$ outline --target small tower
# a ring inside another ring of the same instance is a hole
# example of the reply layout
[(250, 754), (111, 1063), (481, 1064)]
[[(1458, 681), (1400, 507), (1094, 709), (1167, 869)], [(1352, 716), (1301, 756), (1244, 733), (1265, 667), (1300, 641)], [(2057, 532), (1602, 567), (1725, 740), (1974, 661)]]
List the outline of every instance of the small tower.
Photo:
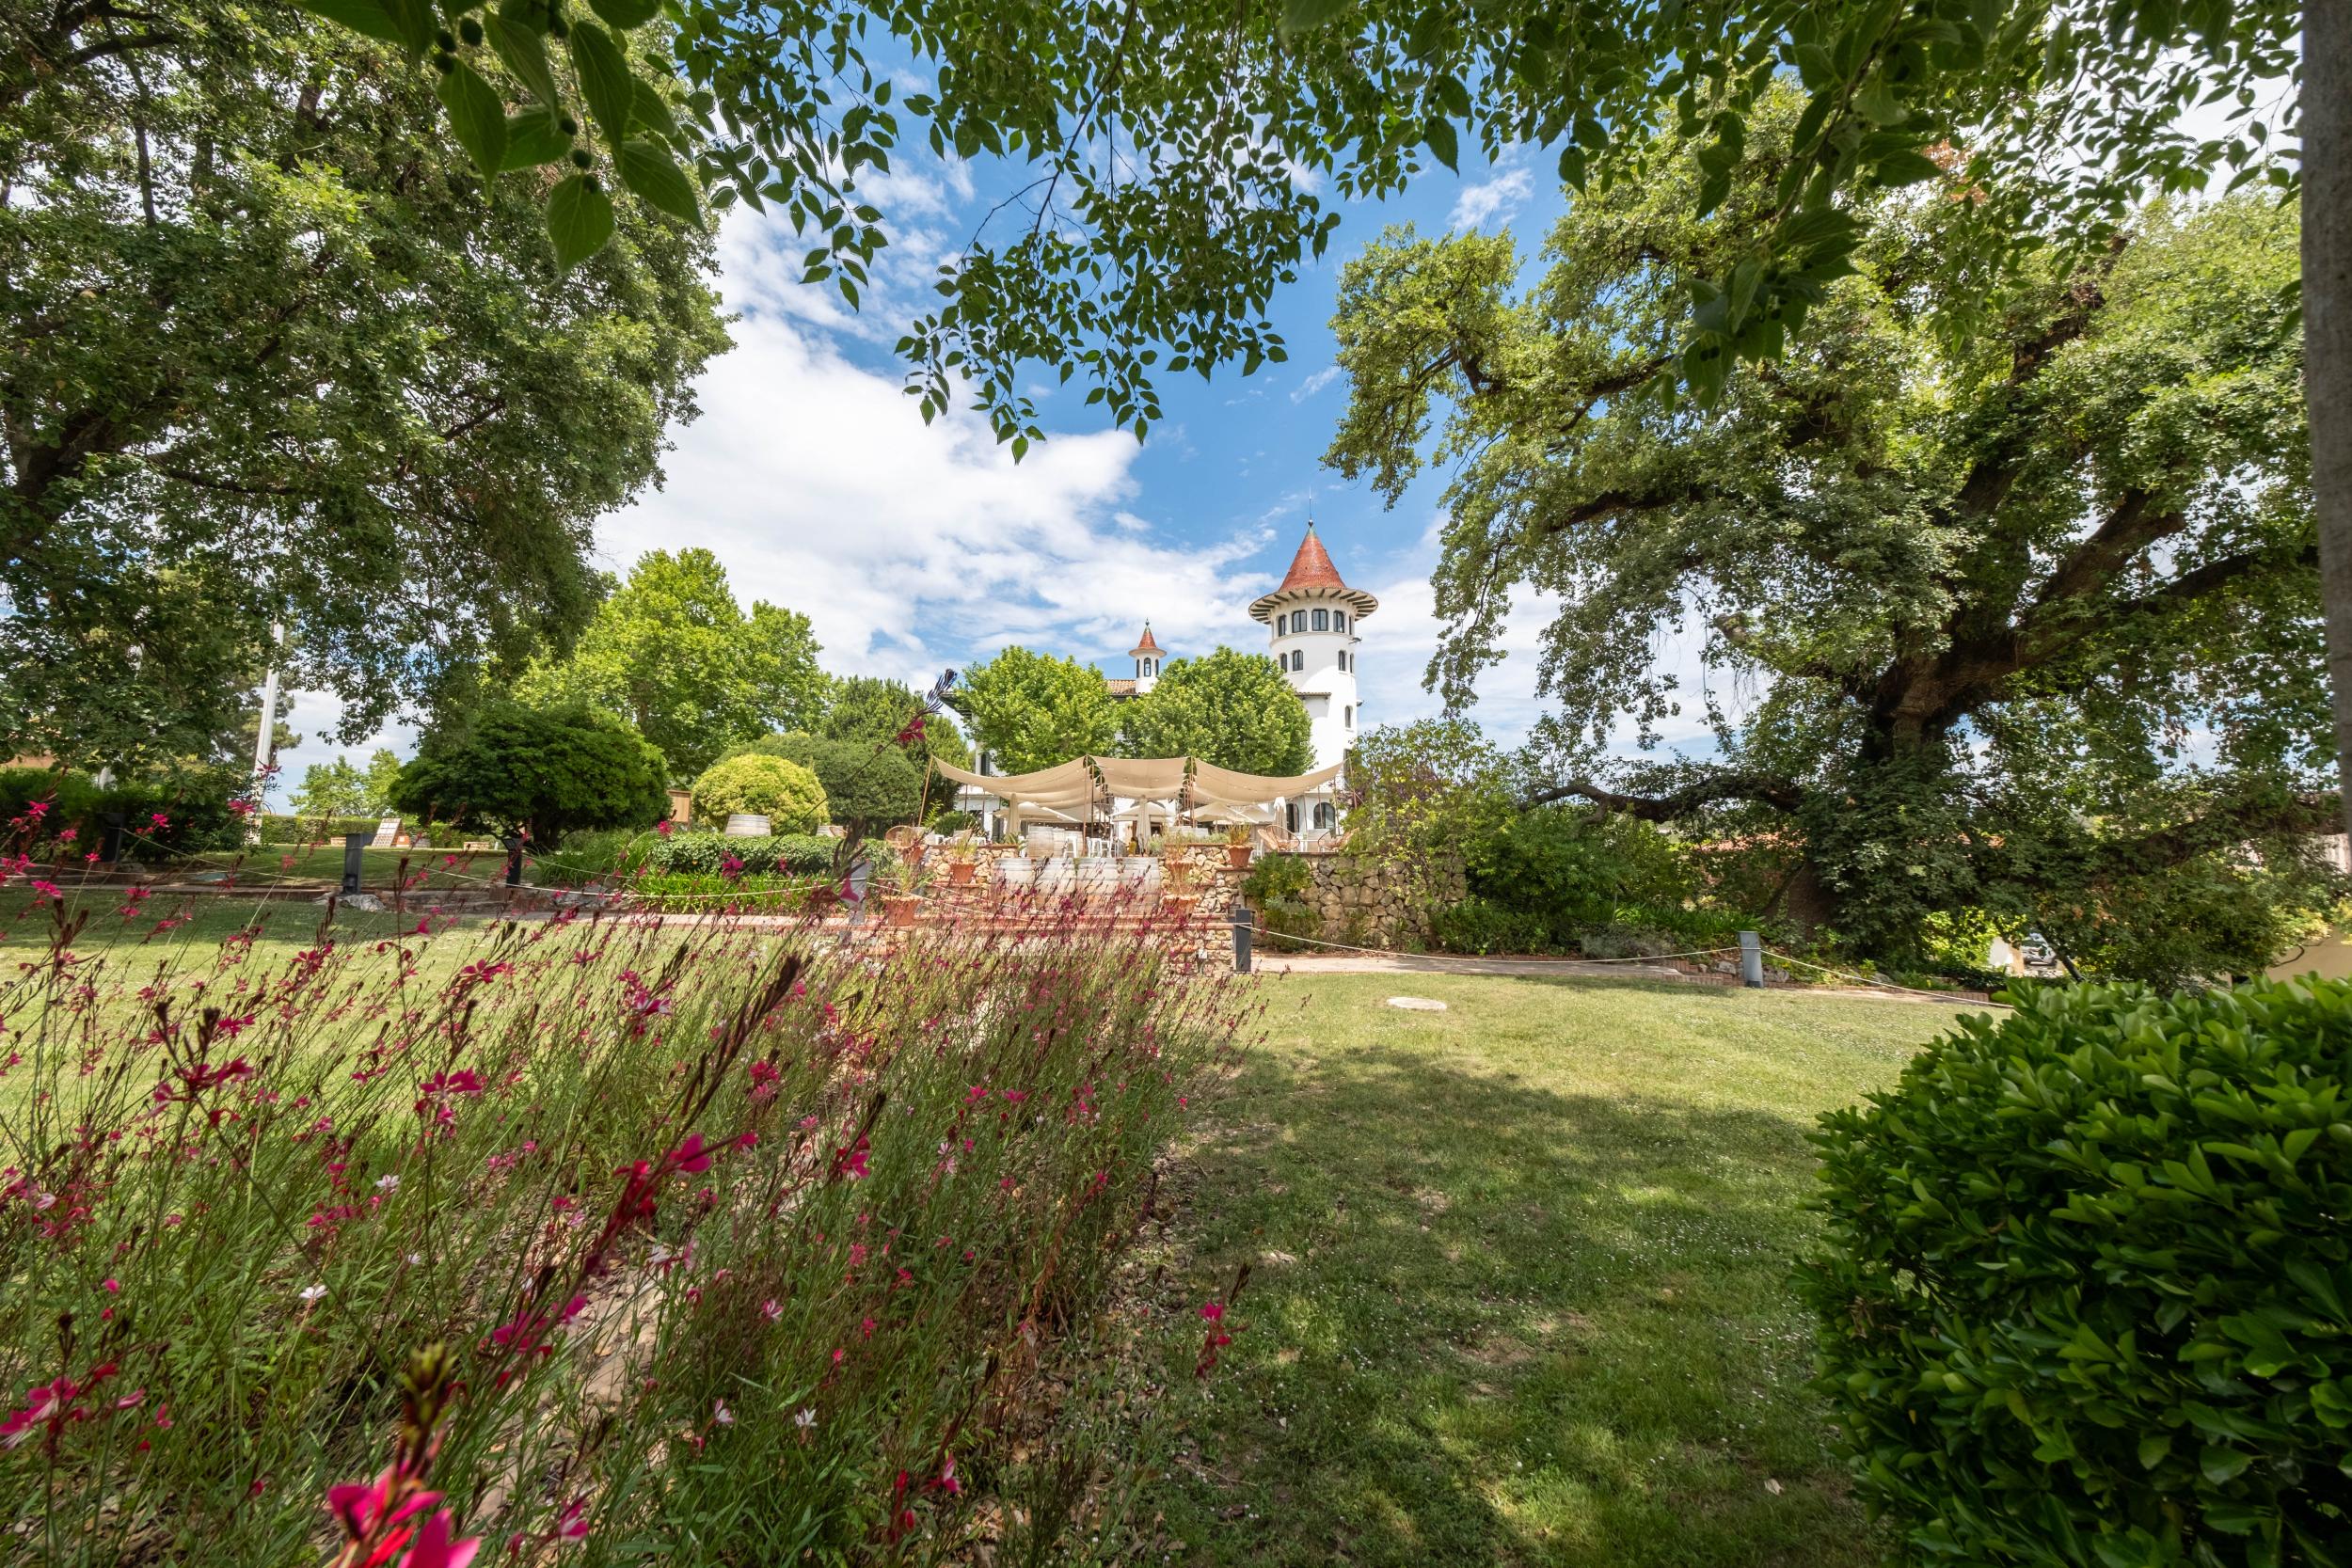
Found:
[(1156, 682), (1164, 657), (1163, 650), (1155, 643), (1148, 620), (1138, 642), (1129, 653), (1135, 663), (1135, 694), (1140, 696), (1152, 690)]
[(1363, 724), (1358, 703), (1359, 623), (1378, 609), (1373, 594), (1346, 586), (1311, 523), (1280, 587), (1252, 603), (1249, 613), (1271, 630), (1270, 652), (1308, 708), (1315, 768), (1342, 762)]

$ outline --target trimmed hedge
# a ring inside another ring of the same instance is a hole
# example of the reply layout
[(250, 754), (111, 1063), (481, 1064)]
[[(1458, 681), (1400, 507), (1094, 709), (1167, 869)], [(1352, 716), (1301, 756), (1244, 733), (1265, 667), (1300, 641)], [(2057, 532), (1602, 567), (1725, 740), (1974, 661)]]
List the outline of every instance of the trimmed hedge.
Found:
[(2176, 1563), (2219, 1567), (2352, 1564), (2352, 982), (2266, 983), (2166, 998), (2136, 987), (2071, 987), (2015, 993), (2020, 1008), (2003, 1022), (1972, 1016), (1916, 1057), (1893, 1091), (1822, 1119), (1827, 1238), (1799, 1270), (1799, 1288), (1820, 1321), (1822, 1377), (1872, 1500), (1892, 1514), (1918, 1560), (2119, 1568)]
[(816, 773), (804, 766), (779, 756), (752, 752), (725, 759), (705, 771), (692, 784), (691, 797), (695, 816), (717, 824), (739, 812), (770, 816), (771, 827), (785, 834), (807, 834), (829, 820), (826, 793)]
[(243, 776), (230, 769), (192, 768), (168, 778), (129, 781), (101, 789), (87, 775), (35, 768), (0, 769), (0, 822), (22, 816), (30, 800), (44, 800), (52, 803), (41, 823), (45, 835), (72, 827), (84, 852), (98, 849), (105, 815), (119, 812), (128, 825), (121, 850), (126, 859), (144, 862), (167, 861), (184, 855), (232, 850), (244, 844), (243, 821), (230, 809), (233, 792), (245, 783)]
[(648, 871), (709, 874), (721, 873), (729, 856), (739, 862), (743, 874), (783, 873), (804, 876), (829, 871), (841, 840), (829, 837), (795, 834), (734, 837), (713, 832), (680, 833), (656, 840), (648, 848), (644, 860)]

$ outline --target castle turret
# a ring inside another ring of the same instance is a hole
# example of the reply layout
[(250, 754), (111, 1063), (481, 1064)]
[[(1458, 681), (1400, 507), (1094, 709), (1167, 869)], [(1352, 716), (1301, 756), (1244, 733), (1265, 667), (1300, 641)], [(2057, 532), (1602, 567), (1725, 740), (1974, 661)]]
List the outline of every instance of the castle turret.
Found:
[(1373, 594), (1346, 586), (1311, 523), (1280, 587), (1251, 604), (1250, 616), (1270, 627), (1270, 651), (1305, 705), (1310, 718), (1314, 768), (1320, 768), (1342, 761), (1363, 723), (1358, 702), (1358, 624), (1378, 609)]
[(1147, 621), (1138, 642), (1129, 653), (1135, 663), (1135, 694), (1139, 696), (1149, 692), (1155, 685), (1165, 653), (1156, 642)]

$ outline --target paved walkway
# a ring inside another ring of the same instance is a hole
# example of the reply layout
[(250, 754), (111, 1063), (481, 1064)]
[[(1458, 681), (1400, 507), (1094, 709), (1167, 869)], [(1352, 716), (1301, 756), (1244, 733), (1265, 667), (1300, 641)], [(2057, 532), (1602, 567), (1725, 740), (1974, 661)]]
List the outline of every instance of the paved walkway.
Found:
[[(1269, 954), (1262, 951), (1253, 958), (1253, 968), (1262, 973), (1307, 975), (1348, 974), (1466, 974), (1519, 977), (1660, 981), (1719, 989), (1739, 987), (1736, 977), (1718, 974), (1693, 974), (1666, 965), (1560, 958), (1347, 954)], [(1954, 1006), (1986, 1003), (1980, 992), (1927, 993), (1860, 987), (1817, 987), (1772, 983), (1771, 990), (1878, 999)]]

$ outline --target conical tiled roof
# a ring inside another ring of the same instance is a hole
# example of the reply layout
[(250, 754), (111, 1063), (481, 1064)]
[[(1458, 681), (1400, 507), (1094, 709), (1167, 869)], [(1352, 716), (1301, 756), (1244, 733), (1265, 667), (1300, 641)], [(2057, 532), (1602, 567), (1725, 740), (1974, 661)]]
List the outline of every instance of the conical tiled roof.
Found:
[(1304, 538), (1278, 592), (1286, 593), (1303, 589), (1344, 589), (1345, 585), (1311, 521)]
[(1163, 652), (1153, 638), (1148, 620), (1139, 641), (1130, 652), (1130, 657), (1143, 657), (1149, 655), (1157, 655)]
[(1280, 587), (1254, 601), (1248, 612), (1259, 622), (1272, 623), (1279, 606), (1294, 605), (1294, 594), (1316, 595), (1352, 609), (1359, 618), (1375, 612), (1378, 602), (1371, 594), (1346, 586), (1311, 522)]

